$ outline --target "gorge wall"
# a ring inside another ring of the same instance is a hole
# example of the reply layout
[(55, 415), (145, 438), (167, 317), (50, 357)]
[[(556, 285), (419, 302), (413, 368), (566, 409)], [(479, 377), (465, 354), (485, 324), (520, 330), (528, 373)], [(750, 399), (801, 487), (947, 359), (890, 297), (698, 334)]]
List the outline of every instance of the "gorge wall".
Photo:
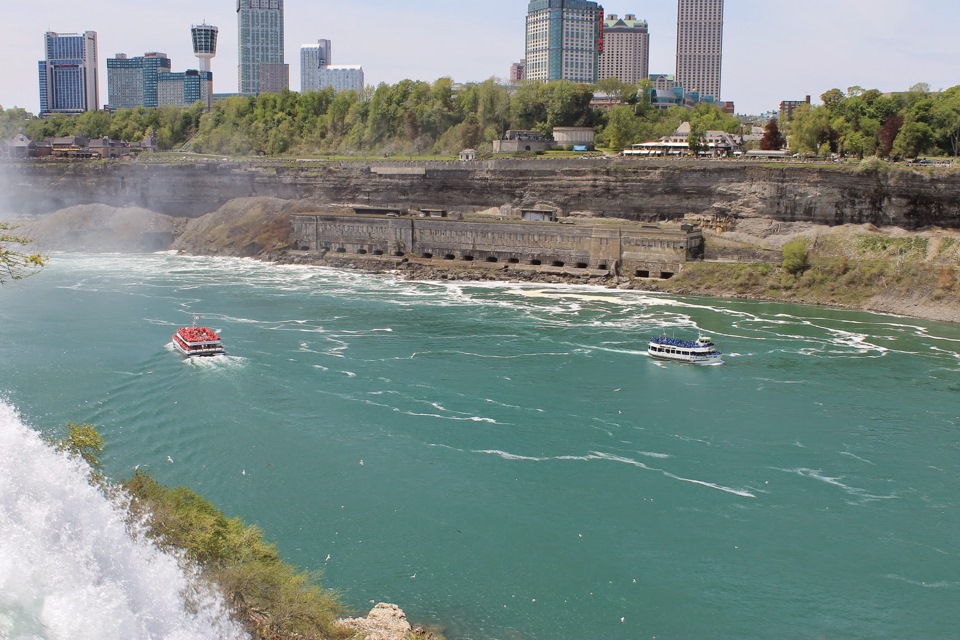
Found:
[(550, 203), (566, 213), (577, 212), (649, 222), (678, 219), (687, 214), (760, 217), (784, 221), (808, 221), (823, 224), (868, 223), (914, 229), (929, 226), (960, 228), (960, 174), (947, 169), (896, 166), (887, 171), (861, 172), (853, 167), (755, 164), (743, 161), (605, 160), (535, 160), (484, 161), (465, 163), (336, 163), (301, 161), (190, 161), (166, 164), (155, 162), (19, 163), (0, 166), (0, 213), (45, 214), (75, 205), (98, 203), (119, 207), (135, 206), (174, 216), (196, 217), (215, 210), (236, 197), (269, 196), (292, 200), (383, 206), (456, 208), (514, 206)]

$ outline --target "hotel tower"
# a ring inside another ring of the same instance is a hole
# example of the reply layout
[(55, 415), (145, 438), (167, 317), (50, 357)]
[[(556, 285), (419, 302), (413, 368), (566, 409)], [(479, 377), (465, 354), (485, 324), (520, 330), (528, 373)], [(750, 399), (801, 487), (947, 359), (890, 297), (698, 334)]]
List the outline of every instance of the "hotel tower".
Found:
[(284, 63), (284, 27), (283, 0), (237, 0), (239, 57), (239, 93), (246, 95), (256, 95), (260, 93), (278, 92), (289, 88), (289, 66)]
[(678, 0), (676, 72), (676, 81), (687, 91), (698, 91), (703, 97), (710, 96), (719, 101), (721, 95), (722, 44), (724, 0)]
[(585, 83), (596, 83), (599, 67), (599, 57), (603, 49), (604, 10), (598, 3), (585, 0), (531, 0), (528, 5), (528, 12), (526, 20), (526, 79), (538, 81), (567, 80)]

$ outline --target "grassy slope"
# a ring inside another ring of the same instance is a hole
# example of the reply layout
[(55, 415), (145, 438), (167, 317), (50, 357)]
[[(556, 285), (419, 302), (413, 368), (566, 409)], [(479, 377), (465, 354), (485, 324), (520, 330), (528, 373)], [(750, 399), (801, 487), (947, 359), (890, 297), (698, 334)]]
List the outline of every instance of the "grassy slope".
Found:
[(865, 309), (960, 322), (960, 242), (955, 237), (932, 234), (898, 234), (868, 233), (847, 229), (837, 229), (812, 239), (807, 238), (809, 268), (794, 276), (777, 264), (716, 262), (692, 263), (673, 279), (658, 286), (665, 291), (727, 297), (745, 297)]

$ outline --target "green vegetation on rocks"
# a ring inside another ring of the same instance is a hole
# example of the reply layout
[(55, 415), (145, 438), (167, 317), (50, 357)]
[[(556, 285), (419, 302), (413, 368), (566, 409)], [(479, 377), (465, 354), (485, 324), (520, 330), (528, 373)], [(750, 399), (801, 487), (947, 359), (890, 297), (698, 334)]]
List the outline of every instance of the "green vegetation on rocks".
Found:
[(820, 231), (821, 235), (805, 239), (794, 239), (784, 244), (781, 263), (731, 262), (688, 263), (673, 279), (657, 284), (658, 289), (678, 293), (763, 299), (846, 307), (914, 315), (950, 321), (960, 321), (960, 245), (955, 236), (936, 231), (907, 235), (860, 231), (856, 226)]
[[(337, 593), (320, 587), (317, 574), (303, 572), (282, 561), (275, 546), (265, 541), (259, 527), (245, 525), (239, 518), (229, 518), (212, 504), (188, 488), (163, 486), (148, 474), (138, 470), (132, 477), (118, 484), (129, 498), (130, 520), (145, 523), (149, 536), (159, 548), (184, 554), (186, 560), (199, 567), (202, 577), (218, 588), (237, 616), (254, 638), (265, 640), (342, 640), (365, 637), (362, 624), (341, 624), (341, 616), (346, 612)], [(93, 425), (68, 423), (66, 435), (52, 444), (81, 458), (91, 467), (93, 480), (105, 486), (106, 493), (115, 493), (99, 472), (104, 446), (103, 439)], [(442, 640), (442, 636), (417, 628), (406, 636), (412, 639)]]

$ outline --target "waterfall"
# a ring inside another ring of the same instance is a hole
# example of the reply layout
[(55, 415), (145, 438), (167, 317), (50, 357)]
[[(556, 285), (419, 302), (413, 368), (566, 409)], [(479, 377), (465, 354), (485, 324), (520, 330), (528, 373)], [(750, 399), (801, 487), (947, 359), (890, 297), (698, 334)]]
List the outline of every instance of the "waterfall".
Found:
[(173, 555), (163, 553), (125, 523), (125, 512), (88, 481), (88, 467), (46, 444), (37, 433), (24, 424), (14, 408), (0, 400), (0, 640), (200, 640), (248, 638), (239, 625), (230, 619), (221, 597), (203, 586), (198, 577)]

